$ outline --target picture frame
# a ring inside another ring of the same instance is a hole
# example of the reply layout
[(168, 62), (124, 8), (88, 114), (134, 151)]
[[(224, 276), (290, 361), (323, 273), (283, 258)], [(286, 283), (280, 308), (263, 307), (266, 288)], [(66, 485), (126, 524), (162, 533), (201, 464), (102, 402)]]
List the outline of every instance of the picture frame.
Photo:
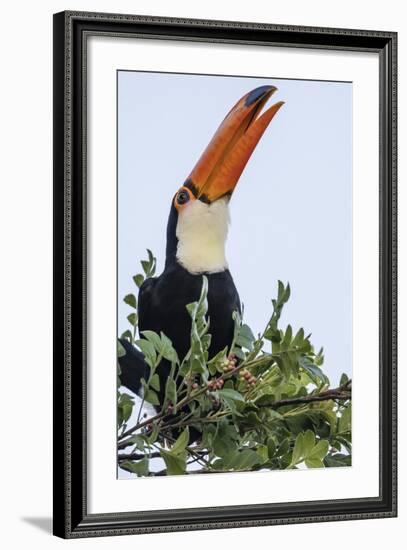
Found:
[[(394, 517), (397, 513), (397, 242), (396, 200), (397, 165), (397, 36), (394, 32), (290, 26), (266, 24), (66, 11), (54, 15), (54, 368), (54, 535), (66, 538), (257, 526), (312, 522)], [(87, 298), (89, 293), (87, 273), (89, 212), (94, 210), (87, 185), (88, 132), (87, 43), (91, 36), (103, 36), (118, 40), (135, 37), (144, 40), (174, 41), (180, 45), (195, 43), (211, 45), (225, 44), (242, 48), (254, 45), (266, 48), (289, 48), (295, 51), (368, 53), (377, 56), (379, 71), (379, 137), (377, 162), (379, 166), (378, 197), (378, 253), (379, 289), (377, 298), (378, 312), (378, 346), (376, 352), (378, 360), (378, 495), (336, 499), (313, 500), (299, 499), (294, 501), (218, 506), (215, 496), (211, 506), (96, 512), (89, 510), (89, 399), (88, 355), (93, 351), (88, 347)]]

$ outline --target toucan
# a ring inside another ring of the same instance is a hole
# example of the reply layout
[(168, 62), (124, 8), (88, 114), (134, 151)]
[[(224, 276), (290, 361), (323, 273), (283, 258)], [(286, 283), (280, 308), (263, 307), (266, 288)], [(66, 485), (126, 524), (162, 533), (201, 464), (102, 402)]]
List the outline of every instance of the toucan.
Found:
[[(277, 90), (275, 86), (265, 85), (246, 93), (229, 111), (190, 174), (177, 191), (171, 202), (166, 235), (166, 257), (164, 270), (159, 276), (146, 279), (140, 288), (138, 300), (139, 332), (149, 330), (158, 333), (163, 332), (171, 341), (181, 360), (190, 348), (191, 319), (185, 306), (199, 299), (202, 286), (202, 274), (208, 278), (208, 316), (210, 324), (211, 342), (209, 350), (209, 358), (232, 344), (234, 328), (233, 311), (241, 311), (240, 298), (229, 269), (225, 254), (225, 246), (229, 223), (229, 201), (240, 177), (257, 144), (271, 121), (284, 103), (280, 101), (261, 112), (267, 101)], [(140, 352), (126, 340), (120, 340), (127, 353), (119, 359), (121, 370), (121, 383), (136, 393), (140, 392), (140, 379), (148, 375), (148, 368)], [(171, 365), (164, 359), (157, 369), (160, 379), (159, 401), (163, 404), (166, 379)]]

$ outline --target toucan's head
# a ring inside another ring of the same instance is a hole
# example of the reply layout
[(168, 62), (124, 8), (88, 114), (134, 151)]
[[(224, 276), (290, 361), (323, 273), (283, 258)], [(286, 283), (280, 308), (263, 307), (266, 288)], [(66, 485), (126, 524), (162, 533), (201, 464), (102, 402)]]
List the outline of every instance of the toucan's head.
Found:
[(273, 86), (261, 86), (244, 95), (228, 113), (187, 179), (174, 196), (167, 231), (167, 257), (175, 255), (176, 260), (191, 273), (211, 273), (225, 270), (227, 266), (225, 255), (225, 244), (229, 221), (228, 203), (246, 164), (265, 130), (284, 102), (278, 102), (261, 114), (262, 109), (267, 101), (277, 89)]

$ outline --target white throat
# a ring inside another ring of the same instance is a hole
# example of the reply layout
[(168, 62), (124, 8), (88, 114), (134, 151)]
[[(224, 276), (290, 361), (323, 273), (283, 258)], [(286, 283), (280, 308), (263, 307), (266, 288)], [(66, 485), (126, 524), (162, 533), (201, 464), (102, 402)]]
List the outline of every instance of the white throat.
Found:
[(228, 267), (225, 255), (225, 244), (228, 231), (229, 220), (228, 199), (220, 199), (209, 205), (196, 199), (180, 211), (176, 231), (178, 242), (177, 252), (176, 256), (179, 263), (191, 273), (196, 274), (205, 272), (212, 273), (223, 271)]

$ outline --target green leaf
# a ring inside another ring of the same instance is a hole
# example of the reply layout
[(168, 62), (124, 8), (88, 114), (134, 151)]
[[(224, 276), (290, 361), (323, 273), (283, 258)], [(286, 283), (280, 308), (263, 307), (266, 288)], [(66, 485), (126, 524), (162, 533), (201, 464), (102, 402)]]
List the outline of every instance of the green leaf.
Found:
[(268, 461), (269, 456), (268, 449), (267, 445), (260, 445), (256, 448), (256, 452), (259, 456), (262, 464)]
[(351, 455), (346, 455), (339, 453), (338, 453), (331, 455), (327, 455), (324, 460), (324, 462), (325, 466), (330, 467), (344, 467), (351, 466)]
[(285, 334), (283, 340), (281, 344), (282, 349), (288, 349), (286, 348), (290, 345), (292, 338), (292, 329), (291, 325), (288, 325), (286, 329)]
[(295, 346), (301, 346), (302, 342), (303, 344), (304, 336), (304, 329), (302, 328), (300, 328), (294, 338), (292, 342), (292, 345)]
[(309, 468), (323, 468), (324, 466), (324, 464), (321, 459), (317, 458), (306, 458), (305, 461), (305, 465)]
[(217, 434), (213, 441), (213, 451), (217, 456), (224, 457), (228, 455), (231, 452), (236, 450), (236, 446), (232, 440), (223, 438), (218, 435)]
[(123, 422), (127, 422), (127, 421), (130, 417), (132, 413), (133, 408), (133, 404), (128, 403), (124, 403), (122, 406), (122, 410)]
[(341, 432), (349, 432), (351, 428), (351, 403), (349, 403), (349, 404), (343, 411), (339, 420), (338, 425), (338, 431)]
[(213, 357), (207, 362), (209, 372), (213, 376), (218, 372), (222, 372), (222, 361), (225, 360), (228, 349), (226, 346), (224, 349), (220, 351)]
[(165, 401), (170, 403), (175, 407), (177, 403), (177, 387), (175, 382), (174, 379), (169, 377), (166, 382), (165, 395)]
[(149, 261), (142, 260), (141, 263), (143, 270), (146, 276), (148, 277), (149, 269), (150, 269), (150, 265)]
[(155, 273), (156, 265), (156, 259), (152, 253), (151, 250), (147, 249), (148, 256), (148, 260), (142, 260), (141, 263), (144, 272), (146, 276), (146, 278), (152, 277)]
[(162, 345), (160, 336), (156, 333), (152, 331), (148, 330), (146, 330), (141, 332), (142, 335), (152, 344), (154, 348), (157, 353), (161, 353), (160, 352)]
[(157, 395), (154, 390), (150, 389), (147, 389), (145, 392), (144, 397), (145, 401), (146, 401), (151, 404), (156, 406), (160, 405), (159, 399)]
[(160, 333), (161, 339), (161, 348), (160, 352), (163, 357), (168, 360), (172, 362), (178, 362), (178, 356), (174, 348), (171, 340), (162, 332)]
[(207, 301), (208, 281), (207, 276), (202, 276), (202, 287), (200, 297), (198, 302), (191, 303), (186, 306), (188, 312), (191, 317), (191, 345), (188, 358), (190, 372), (208, 376), (207, 359), (207, 352), (209, 341), (203, 338), (209, 328), (209, 324), (205, 317), (207, 312), (208, 305)]
[(241, 324), (238, 330), (237, 336), (235, 340), (235, 344), (240, 347), (251, 351), (253, 347), (253, 343), (255, 340), (253, 333), (249, 326), (246, 324)]
[(159, 428), (157, 423), (153, 423), (153, 428), (150, 434), (148, 435), (147, 440), (150, 445), (152, 445), (157, 439), (158, 434), (159, 432)]
[(281, 456), (285, 455), (288, 451), (290, 447), (289, 446), (289, 439), (287, 438), (285, 438), (280, 444), (277, 451), (276, 455), (279, 456)]
[(183, 452), (185, 453), (175, 455), (169, 451), (160, 448), (160, 453), (165, 463), (168, 475), (183, 475), (186, 471), (186, 463), (187, 453)]
[(324, 362), (323, 348), (322, 347), (316, 356), (315, 355), (314, 361), (317, 366), (322, 366)]
[(314, 364), (308, 357), (302, 356), (299, 361), (302, 369), (303, 369), (316, 386), (320, 387), (318, 386), (329, 384), (329, 379), (318, 366)]
[(137, 315), (136, 313), (132, 313), (127, 316), (127, 319), (129, 322), (133, 327), (137, 325), (138, 319)]
[(278, 298), (277, 298), (280, 303), (283, 299), (285, 292), (285, 288), (283, 283), (279, 279), (278, 284)]
[(253, 468), (253, 466), (258, 465), (262, 463), (262, 459), (257, 453), (257, 452), (251, 449), (244, 449), (243, 451), (235, 453), (232, 460), (228, 461), (228, 468), (235, 470), (249, 470)]
[(301, 462), (302, 456), (303, 458), (304, 438), (303, 433), (299, 433), (296, 438), (295, 442), (291, 461), (291, 465), (293, 466), (298, 463)]
[(121, 334), (121, 339), (125, 339), (131, 342), (132, 342), (133, 337), (131, 332), (129, 331), (131, 330), (127, 330)]
[(143, 452), (144, 451), (145, 443), (145, 437), (140, 435), (133, 435), (128, 441), (128, 445), (135, 445), (137, 449)]
[(149, 472), (149, 461), (145, 456), (143, 459), (136, 461), (125, 461), (120, 463), (120, 467), (125, 470), (137, 474), (138, 477), (144, 476), (148, 476)]
[(144, 339), (140, 339), (135, 342), (135, 343), (141, 350), (144, 355), (145, 358), (150, 367), (153, 368), (155, 365), (156, 360), (157, 356), (155, 349), (153, 345), (149, 340)]
[(325, 457), (328, 452), (329, 448), (329, 442), (326, 440), (320, 440), (307, 456), (311, 459), (316, 458), (320, 460), (321, 460)]
[(171, 453), (175, 455), (177, 455), (183, 452), (188, 444), (189, 438), (189, 429), (190, 428), (186, 427), (176, 440), (171, 449)]
[(223, 389), (218, 391), (218, 394), (222, 397), (231, 399), (235, 401), (244, 401), (244, 397), (237, 391), (232, 389), (226, 388)]
[(288, 282), (282, 299), (283, 303), (285, 303), (289, 300), (291, 292), (290, 286)]
[(276, 445), (274, 441), (270, 436), (267, 440), (268, 457), (271, 459), (272, 458), (273, 458), (276, 452)]
[(233, 425), (229, 424), (227, 420), (224, 419), (218, 423), (217, 430), (216, 434), (213, 440), (213, 451), (217, 456), (224, 457), (231, 452), (235, 452), (238, 447), (239, 435)]
[(311, 430), (307, 430), (304, 435), (303, 440), (303, 454), (306, 458), (310, 454), (315, 445), (315, 434)]
[(137, 309), (137, 301), (135, 296), (133, 295), (135, 294), (129, 294), (125, 296), (123, 300), (125, 303), (129, 305), (135, 309)]
[(247, 415), (245, 421), (254, 426), (258, 426), (263, 424), (263, 422), (259, 416), (253, 411), (250, 411)]
[(160, 380), (158, 374), (154, 374), (149, 382), (149, 384), (154, 390), (159, 391), (160, 389)]
[(341, 386), (346, 384), (349, 380), (349, 379), (346, 373), (343, 373), (340, 378), (340, 382), (339, 385)]
[(130, 417), (132, 413), (134, 405), (134, 398), (128, 394), (122, 392), (119, 396), (117, 410), (117, 417), (118, 427), (127, 422)]
[(140, 288), (144, 281), (145, 280), (143, 275), (141, 274), (135, 274), (137, 275), (133, 276), (133, 280), (137, 287)]

